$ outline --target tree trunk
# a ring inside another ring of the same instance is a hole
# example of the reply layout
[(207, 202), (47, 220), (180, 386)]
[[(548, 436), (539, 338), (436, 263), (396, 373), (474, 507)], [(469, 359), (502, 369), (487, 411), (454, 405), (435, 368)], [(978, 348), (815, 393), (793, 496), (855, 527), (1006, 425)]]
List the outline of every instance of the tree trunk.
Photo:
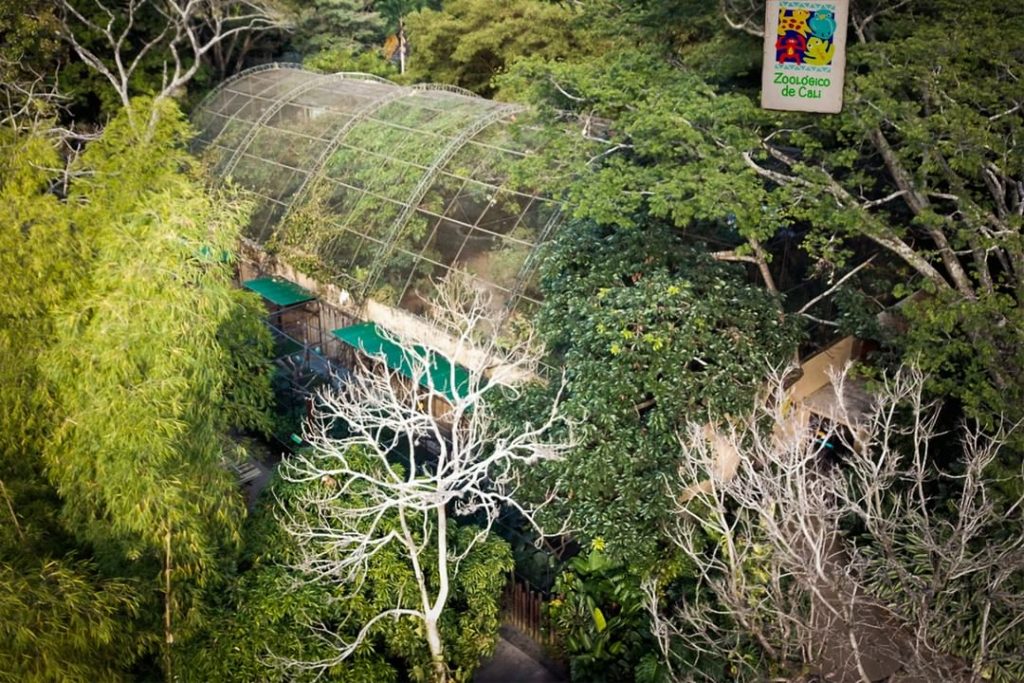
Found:
[(404, 20), (400, 19), (398, 23), (398, 29), (397, 33), (399, 58), (400, 74), (405, 74), (406, 68), (408, 44), (404, 26)]
[(431, 655), (433, 672), (432, 683), (447, 683), (447, 671), (444, 660), (443, 647), (441, 639), (436, 615), (428, 613), (425, 620), (426, 637)]
[(438, 621), (446, 604), (450, 588), (448, 568), (447, 511), (444, 503), (435, 507), (437, 518), (437, 547), (438, 592), (432, 608), (426, 611), (425, 620), (428, 644), (430, 649), (434, 672), (434, 683), (446, 683), (448, 679), (444, 658), (443, 647), (438, 626)]
[(7, 508), (10, 514), (13, 524), (18, 536), (21, 541), (25, 541), (25, 536), (18, 519), (10, 497), (4, 484), (3, 480), (0, 480), (0, 494), (2, 494), (5, 500)]
[[(905, 202), (915, 216), (920, 216), (930, 209), (930, 202), (927, 196), (915, 183), (910, 174), (901, 163), (881, 129), (876, 127), (869, 132), (869, 137), (882, 158), (885, 165), (898, 188), (904, 192)], [(951, 246), (941, 228), (932, 227), (925, 230), (935, 244), (945, 268), (956, 288), (965, 299), (977, 298), (972, 286), (970, 279)]]
[[(237, 52), (233, 67), (232, 74), (237, 73), (243, 70), (246, 59), (253, 45), (253, 40), (251, 34), (245, 34), (241, 47), (240, 47)], [(225, 73), (225, 77), (230, 74)]]

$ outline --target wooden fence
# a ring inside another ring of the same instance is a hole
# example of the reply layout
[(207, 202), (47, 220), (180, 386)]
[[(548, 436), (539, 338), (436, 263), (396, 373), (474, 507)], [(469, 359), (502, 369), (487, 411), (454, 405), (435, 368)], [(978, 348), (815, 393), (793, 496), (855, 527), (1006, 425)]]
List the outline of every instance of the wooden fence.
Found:
[(510, 577), (503, 594), (503, 609), (502, 618), (504, 623), (517, 629), (543, 647), (553, 647), (556, 642), (549, 618), (543, 609), (544, 595), (516, 577)]

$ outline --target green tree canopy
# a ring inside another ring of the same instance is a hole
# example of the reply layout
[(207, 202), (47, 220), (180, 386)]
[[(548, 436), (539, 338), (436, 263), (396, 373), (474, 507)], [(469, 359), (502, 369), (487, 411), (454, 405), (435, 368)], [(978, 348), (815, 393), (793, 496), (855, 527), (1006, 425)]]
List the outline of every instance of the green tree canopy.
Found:
[(1021, 51), (1005, 37), (1024, 31), (1024, 11), (995, 2), (965, 4), (930, 0), (915, 3), (881, 2), (858, 4), (852, 12), (844, 111), (834, 116), (764, 111), (757, 106), (757, 37), (730, 27), (730, 21), (756, 33), (759, 26), (738, 14), (722, 14), (734, 4), (627, 2), (588, 5), (584, 11), (593, 30), (631, 37), (634, 46), (611, 57), (562, 61), (522, 60), (500, 81), (504, 90), (529, 98), (561, 119), (567, 109), (580, 115), (585, 135), (607, 139), (607, 152), (592, 159), (592, 171), (566, 188), (577, 215), (612, 225), (632, 225), (640, 215), (654, 215), (687, 231), (706, 234), (708, 226), (730, 226), (743, 243), (732, 257), (755, 259), (770, 289), (780, 275), (768, 243), (783, 230), (802, 236), (799, 246), (812, 261), (807, 274), (836, 279), (854, 265), (853, 254), (879, 253), (873, 276), (902, 283), (882, 299), (883, 306), (916, 289), (929, 293), (925, 301), (906, 307), (915, 332), (898, 343), (934, 375), (936, 392), (952, 392), (972, 415), (991, 425), (995, 415), (1019, 415), (1024, 387), (1018, 321), (1024, 269), (1021, 248), (1024, 169), (1019, 141), (1024, 112), (1020, 105)]
[(380, 14), (368, 7), (367, 3), (360, 0), (314, 0), (299, 9), (299, 18), (291, 44), (306, 56), (312, 53), (340, 49), (364, 48), (382, 45), (385, 32), (385, 21)]
[[(362, 625), (387, 608), (416, 599), (417, 587), (412, 568), (397, 549), (376, 554), (362, 581), (349, 583), (333, 577), (317, 577), (295, 568), (300, 562), (300, 552), (282, 520), (313, 514), (301, 502), (312, 488), (337, 486), (331, 481), (301, 484), (276, 481), (247, 525), (239, 577), (229, 593), (221, 595), (208, 625), (201, 635), (185, 646), (184, 681), (304, 681), (313, 679), (373, 683), (404, 680), (426, 681), (431, 675), (430, 654), (414, 619), (405, 618), (380, 620), (353, 656), (323, 668), (301, 665), (333, 659), (340, 642), (353, 640)], [(455, 680), (467, 681), (483, 656), (492, 651), (497, 631), (500, 592), (511, 564), (510, 548), (503, 540), (493, 536), (467, 554), (454, 581), (450, 609), (442, 616), (442, 634), (451, 647), (445, 651)], [(451, 523), (452, 547), (456, 553), (480, 530)], [(345, 504), (358, 505), (361, 498), (353, 495)], [(385, 524), (396, 528), (399, 520), (390, 518)]]
[(575, 12), (564, 6), (535, 0), (502, 0), (498, 2), (479, 0), (452, 0), (435, 10), (426, 9), (410, 16), (408, 20), (408, 32), (416, 49), (408, 74), (414, 79), (455, 84), (486, 96), (492, 95), (495, 89), (492, 80), (518, 58), (529, 56), (546, 60), (558, 60), (583, 54), (596, 54), (593, 36), (582, 35), (574, 26)]
[(781, 318), (778, 302), (759, 288), (745, 284), (741, 273), (708, 257), (669, 225), (652, 220), (635, 228), (606, 227), (582, 220), (565, 227), (552, 246), (543, 268), (541, 284), (545, 297), (537, 322), (557, 365), (563, 366), (567, 381), (564, 412), (577, 422), (577, 446), (562, 460), (534, 470), (539, 472), (543, 490), (562, 491), (550, 514), (562, 520), (570, 515), (583, 541), (601, 539), (608, 556), (648, 568), (659, 559), (663, 528), (674, 502), (665, 493), (665, 478), (674, 476), (678, 451), (676, 432), (686, 420), (709, 420), (749, 406), (768, 369), (789, 359), (795, 339), (793, 328)]

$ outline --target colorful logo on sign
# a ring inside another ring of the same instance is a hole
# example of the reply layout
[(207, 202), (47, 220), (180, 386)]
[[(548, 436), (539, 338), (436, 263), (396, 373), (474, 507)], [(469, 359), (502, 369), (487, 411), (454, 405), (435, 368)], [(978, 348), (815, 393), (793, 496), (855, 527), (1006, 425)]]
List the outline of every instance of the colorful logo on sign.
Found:
[(782, 6), (779, 11), (778, 35), (776, 41), (776, 63), (821, 66), (831, 65), (835, 52), (834, 38), (837, 26), (833, 9), (829, 6), (823, 6), (815, 10)]

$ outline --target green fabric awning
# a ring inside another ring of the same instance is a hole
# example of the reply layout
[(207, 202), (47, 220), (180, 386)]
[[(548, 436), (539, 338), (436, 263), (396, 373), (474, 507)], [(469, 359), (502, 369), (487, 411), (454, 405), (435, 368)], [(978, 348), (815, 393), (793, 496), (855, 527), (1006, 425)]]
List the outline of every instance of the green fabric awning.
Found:
[(276, 277), (266, 277), (249, 280), (242, 283), (243, 287), (258, 294), (275, 305), (283, 307), (299, 304), (316, 298), (312, 292), (288, 280)]
[[(382, 334), (380, 329), (373, 323), (364, 323), (334, 330), (331, 334), (342, 342), (372, 357), (382, 357), (389, 368), (411, 379), (413, 375), (410, 354)], [(442, 356), (419, 345), (414, 345), (411, 352), (421, 357), (426, 356), (430, 364), (428, 371), (422, 382), (427, 387), (451, 400), (463, 395), (468, 391), (470, 380), (469, 371), (460, 365), (452, 366), (450, 362)]]

